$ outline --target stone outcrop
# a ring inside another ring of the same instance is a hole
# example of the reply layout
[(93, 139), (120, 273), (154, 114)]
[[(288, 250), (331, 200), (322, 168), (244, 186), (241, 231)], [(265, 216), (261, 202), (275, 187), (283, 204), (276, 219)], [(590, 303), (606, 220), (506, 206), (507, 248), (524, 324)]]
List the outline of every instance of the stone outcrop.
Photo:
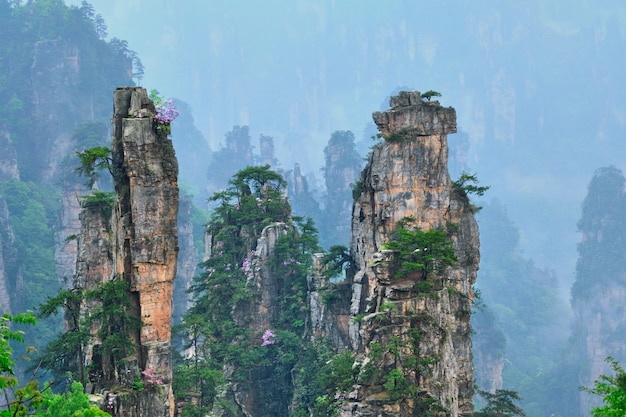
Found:
[[(77, 272), (74, 285), (88, 290), (113, 280), (127, 282), (127, 294), (122, 297), (130, 302), (126, 312), (135, 317), (142, 325), (125, 327), (126, 336), (133, 342), (132, 352), (120, 364), (105, 358), (97, 347), (101, 340), (97, 340), (87, 353), (86, 360), (92, 374), (96, 375), (96, 388), (107, 393), (108, 412), (120, 417), (172, 417), (174, 409), (171, 387), (172, 370), (171, 359), (171, 331), (173, 284), (176, 271), (178, 251), (177, 216), (178, 206), (177, 163), (172, 144), (164, 130), (154, 121), (155, 108), (142, 87), (117, 88), (114, 98), (112, 165), (116, 196), (114, 206), (106, 208), (106, 202), (84, 203), (81, 233), (79, 237)], [(133, 381), (142, 381), (144, 390), (137, 390), (132, 387)], [(93, 305), (87, 304), (85, 315)]]
[(309, 189), (308, 179), (302, 174), (300, 166), (297, 162), (293, 168), (294, 169), (283, 174), (288, 182), (288, 197), (294, 214), (299, 215), (306, 213), (314, 216), (319, 213), (319, 206), (312, 193)]
[(325, 162), (324, 171), (326, 190), (326, 202), (324, 223), (319, 225), (324, 239), (335, 244), (348, 245), (350, 237), (352, 205), (353, 201), (352, 188), (359, 178), (362, 167), (362, 159), (355, 147), (355, 139), (353, 133), (349, 131), (337, 131), (332, 134), (328, 144), (324, 149)]
[(374, 112), (373, 117), (374, 121), (382, 136), (387, 137), (393, 134), (398, 134), (419, 136), (445, 135), (457, 132), (456, 123), (456, 112), (452, 107), (445, 108), (441, 106), (438, 101), (424, 101), (419, 92), (401, 92), (396, 96), (390, 98), (390, 110), (383, 112)]
[(176, 323), (184, 313), (190, 306), (190, 297), (187, 291), (191, 284), (193, 278), (198, 271), (199, 255), (195, 246), (193, 230), (192, 215), (192, 203), (190, 195), (181, 195), (179, 207), (178, 226), (179, 256), (178, 256), (176, 277), (174, 290), (173, 313), (173, 318)]
[(138, 316), (142, 321), (137, 340), (138, 365), (142, 371), (154, 369), (162, 383), (156, 396), (147, 395), (146, 408), (139, 416), (169, 416), (173, 414), (173, 402), (171, 388), (171, 330), (173, 283), (175, 277), (178, 252), (177, 228), (178, 188), (177, 182), (178, 166), (172, 143), (163, 132), (159, 132), (154, 116), (154, 105), (143, 88), (118, 88), (114, 95), (113, 138), (112, 154), (115, 189), (117, 196), (113, 221), (113, 228), (116, 238), (114, 248), (114, 273), (130, 283), (131, 298), (137, 301)]
[[(578, 257), (576, 279), (571, 291), (572, 296), (571, 301), (575, 317), (572, 341), (579, 364), (579, 385), (592, 387), (600, 375), (614, 375), (611, 365), (605, 360), (609, 356), (622, 365), (626, 360), (626, 347), (623, 342), (625, 335), (626, 323), (622, 307), (626, 298), (626, 287), (624, 279), (626, 274), (623, 258), (626, 248), (624, 233), (626, 229), (626, 180), (621, 170), (611, 166), (598, 169), (590, 182), (587, 195), (582, 204), (582, 214), (577, 226), (581, 234), (581, 241), (578, 245), (579, 259)], [(579, 392), (579, 416), (588, 416), (591, 408), (601, 406), (601, 397), (584, 392)]]
[[(252, 295), (249, 300), (238, 303), (234, 309), (233, 314), (235, 321), (238, 325), (249, 329), (260, 338), (264, 330), (275, 328), (281, 313), (281, 299), (284, 295), (285, 277), (275, 273), (271, 261), (274, 256), (277, 241), (283, 235), (293, 230), (293, 226), (280, 222), (264, 228), (256, 243), (255, 249), (249, 253), (249, 262), (243, 269), (247, 277), (246, 288), (251, 289)], [(270, 379), (271, 371), (268, 366), (258, 366), (247, 370), (249, 376), (245, 380), (231, 386), (232, 390), (233, 401), (240, 410), (234, 414), (248, 417), (277, 415), (288, 415), (288, 407), (290, 403), (290, 397), (273, 398), (267, 394), (278, 389), (274, 384), (283, 385), (281, 380), (277, 382)]]
[(81, 209), (80, 196), (90, 193), (85, 185), (71, 181), (65, 181), (63, 185), (63, 190), (61, 196), (61, 207), (58, 228), (55, 232), (55, 254), (54, 252), (56, 274), (63, 286), (71, 284), (70, 279), (76, 273), (77, 255), (77, 241), (76, 237), (80, 234), (82, 225), (80, 217)]
[[(0, 195), (0, 313), (11, 312), (11, 288), (15, 287), (17, 278), (15, 269), (11, 266), (15, 262), (16, 252), (13, 233), (10, 223), (8, 207), (4, 198)], [(19, 169), (17, 161), (17, 154), (8, 132), (0, 129), (0, 181), (9, 180), (19, 180)]]
[[(353, 205), (351, 249), (355, 271), (349, 279), (352, 285), (349, 328), (351, 347), (358, 355), (362, 368), (379, 369), (370, 378), (366, 378), (347, 396), (340, 416), (385, 416), (412, 415), (433, 400), (451, 416), (467, 415), (472, 412), (473, 380), (470, 315), (472, 286), (476, 279), (479, 257), (478, 229), (467, 196), (451, 184), (447, 168), (448, 151), (446, 134), (456, 132), (456, 116), (453, 108), (443, 108), (436, 102), (424, 102), (418, 92), (403, 92), (390, 100), (391, 109), (382, 113), (374, 113), (373, 117), (385, 141), (375, 146), (362, 173), (357, 192), (361, 193)], [(414, 218), (414, 227), (424, 231), (444, 230), (451, 240), (457, 259), (456, 266), (446, 268), (444, 273), (425, 276), (414, 275), (398, 280), (394, 279), (392, 267), (395, 253), (384, 250), (385, 243), (391, 240), (398, 223), (405, 217)], [(403, 391), (394, 388), (406, 382), (415, 388)], [(425, 291), (421, 285), (425, 281), (431, 281), (431, 290)]]
[[(351, 345), (349, 330), (349, 323), (351, 319), (349, 302), (352, 288), (348, 280), (335, 283), (321, 274), (323, 254), (315, 254), (313, 261), (313, 271), (307, 276), (308, 286), (308, 304), (310, 315), (312, 337), (317, 340), (326, 339), (339, 350), (351, 350)], [(335, 296), (325, 302), (324, 297), (331, 290)]]
[[(588, 367), (582, 370), (581, 375), (580, 386), (593, 387), (596, 380), (602, 375), (613, 375), (613, 370), (605, 358), (611, 357), (620, 363), (626, 362), (626, 348), (623, 343), (624, 318), (620, 313), (623, 302), (626, 297), (626, 288), (623, 284), (624, 274), (618, 278), (620, 282), (613, 283), (601, 288), (597, 288), (590, 293), (590, 299), (582, 302), (581, 297), (577, 297), (573, 304), (576, 317), (576, 328), (574, 340), (578, 345), (582, 357)], [(592, 407), (601, 407), (601, 401), (599, 397), (581, 391), (579, 395), (580, 407), (579, 416), (588, 416)]]
[(6, 131), (0, 129), (0, 181), (12, 179), (20, 179), (17, 157), (17, 153), (10, 136)]
[(11, 289), (15, 284), (16, 279), (12, 265), (15, 261), (16, 251), (13, 244), (14, 240), (13, 232), (10, 226), (9, 219), (9, 212), (4, 198), (0, 197), (0, 313), (11, 312)]

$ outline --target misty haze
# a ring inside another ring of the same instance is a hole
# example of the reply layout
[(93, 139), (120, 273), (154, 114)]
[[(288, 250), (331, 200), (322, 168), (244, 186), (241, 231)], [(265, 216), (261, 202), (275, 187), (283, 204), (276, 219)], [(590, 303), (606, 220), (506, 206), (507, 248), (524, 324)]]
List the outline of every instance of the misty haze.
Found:
[(236, 417), (500, 416), (571, 417), (623, 415), (626, 356), (626, 148), (623, 143), (626, 132), (626, 5), (622, 1), (530, 0), (523, 2), (319, 0), (267, 1), (221, 0), (0, 0), (0, 308), (5, 315), (0, 327), (1, 415), (72, 416), (75, 411), (93, 416)]

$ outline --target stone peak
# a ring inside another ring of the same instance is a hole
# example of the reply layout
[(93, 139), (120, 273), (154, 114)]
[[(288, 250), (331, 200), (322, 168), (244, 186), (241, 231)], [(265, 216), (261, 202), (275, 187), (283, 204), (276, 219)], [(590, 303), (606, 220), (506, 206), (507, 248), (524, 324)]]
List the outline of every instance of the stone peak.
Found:
[(401, 91), (395, 96), (390, 97), (390, 110), (373, 113), (373, 119), (382, 135), (386, 137), (396, 134), (404, 135), (408, 137), (438, 135), (443, 134), (456, 133), (457, 129), (456, 122), (456, 110), (451, 107), (443, 108), (437, 100), (430, 101), (422, 97), (420, 91)]

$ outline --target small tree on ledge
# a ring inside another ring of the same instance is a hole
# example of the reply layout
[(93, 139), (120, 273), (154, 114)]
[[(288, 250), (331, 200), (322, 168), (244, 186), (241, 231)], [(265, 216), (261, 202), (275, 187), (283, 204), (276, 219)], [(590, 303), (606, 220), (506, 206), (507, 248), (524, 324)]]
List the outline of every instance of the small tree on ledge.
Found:
[(421, 94), (421, 98), (426, 100), (429, 101), (434, 97), (441, 97), (441, 93), (438, 92), (433, 90), (429, 90), (426, 92)]

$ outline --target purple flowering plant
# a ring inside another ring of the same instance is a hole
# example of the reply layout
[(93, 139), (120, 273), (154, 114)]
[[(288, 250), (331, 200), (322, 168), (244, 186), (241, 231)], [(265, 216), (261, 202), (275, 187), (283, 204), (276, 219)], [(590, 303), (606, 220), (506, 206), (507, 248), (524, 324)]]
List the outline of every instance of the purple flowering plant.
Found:
[(274, 339), (275, 335), (271, 330), (268, 329), (267, 328), (262, 336), (262, 342), (261, 346), (266, 346), (271, 345), (275, 343)]
[(155, 119), (158, 124), (157, 129), (162, 132), (169, 134), (171, 131), (170, 123), (179, 115), (179, 111), (176, 108), (172, 99), (165, 99), (161, 96), (159, 94), (157, 90), (151, 90), (150, 95), (150, 99), (154, 102), (157, 113), (156, 112)]

